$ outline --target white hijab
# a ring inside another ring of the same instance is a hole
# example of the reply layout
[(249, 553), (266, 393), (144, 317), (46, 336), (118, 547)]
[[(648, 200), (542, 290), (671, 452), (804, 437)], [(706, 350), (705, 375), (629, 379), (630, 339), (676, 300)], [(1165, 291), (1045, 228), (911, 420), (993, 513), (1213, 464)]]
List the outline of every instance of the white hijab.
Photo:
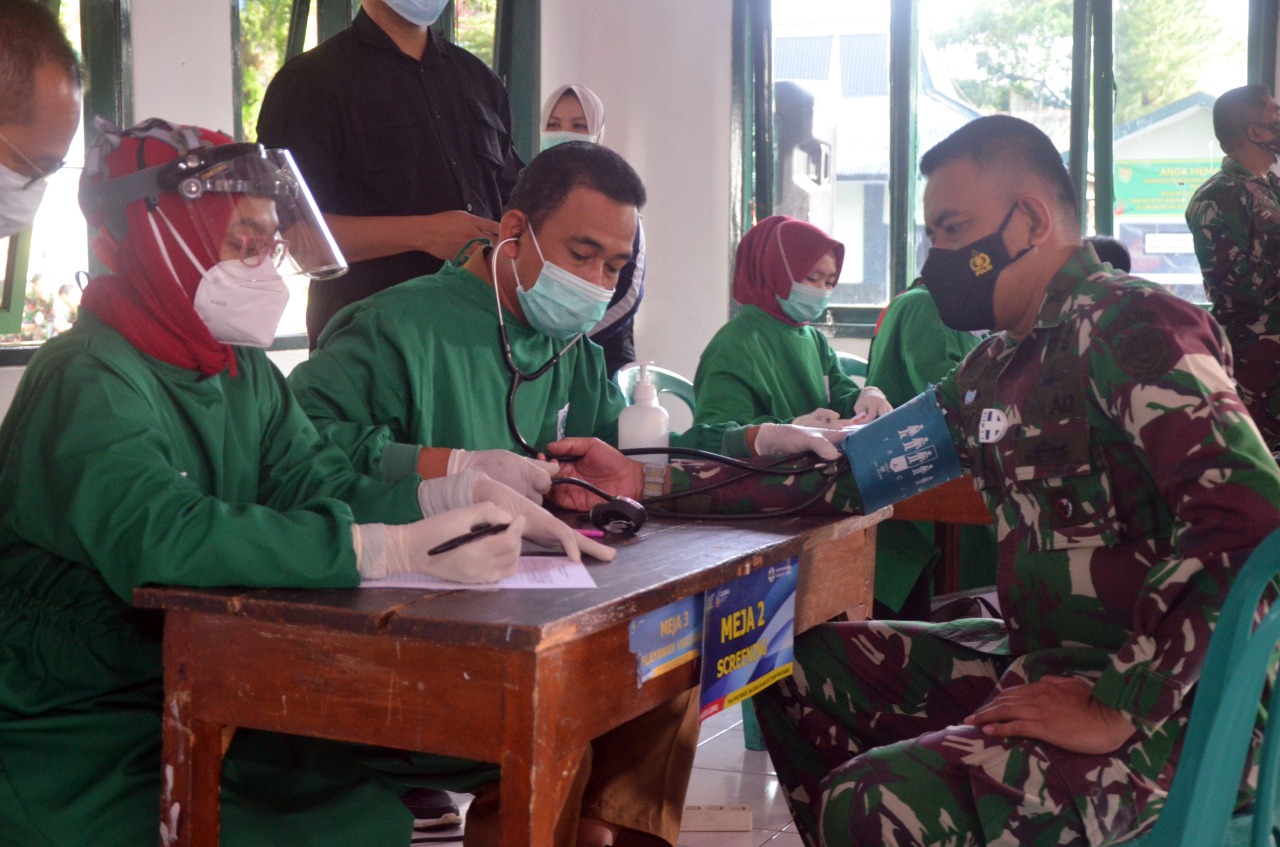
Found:
[(590, 133), (594, 136), (596, 143), (602, 143), (605, 126), (605, 116), (603, 104), (599, 97), (590, 89), (578, 84), (569, 84), (557, 88), (545, 102), (542, 110), (540, 130), (545, 132), (551, 113), (564, 94), (573, 93), (581, 104)]

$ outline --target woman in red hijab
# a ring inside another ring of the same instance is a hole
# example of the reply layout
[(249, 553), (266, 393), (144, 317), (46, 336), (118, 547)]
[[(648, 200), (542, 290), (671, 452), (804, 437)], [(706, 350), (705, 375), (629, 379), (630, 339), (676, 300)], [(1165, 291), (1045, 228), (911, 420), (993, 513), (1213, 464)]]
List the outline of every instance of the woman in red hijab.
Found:
[[(131, 607), (133, 588), (143, 585), (339, 588), (409, 570), (470, 582), (492, 581), (514, 571), (522, 535), (565, 548), (574, 559), (585, 540), (522, 496), (473, 470), (427, 483), (412, 475), (387, 484), (354, 472), (343, 452), (324, 443), (265, 354), (284, 305), (283, 273), (330, 274), (345, 267), (288, 153), (237, 143), (219, 133), (152, 120), (125, 132), (100, 122), (82, 184), (81, 205), (101, 234), (94, 247), (114, 272), (89, 282), (76, 326), (46, 343), (32, 358), (0, 430), (0, 754), (0, 816), (8, 843), (128, 846), (155, 842), (161, 782), (161, 628)], [(241, 729), (228, 748), (221, 784), (223, 845), (405, 845), (414, 823), (390, 779), (345, 745)], [(422, 760), (442, 788), (465, 790), (498, 779), (497, 766), (438, 757)], [(433, 556), (423, 552), (480, 524), (510, 524), (506, 531)]]
[(810, 323), (822, 315), (838, 279), (844, 253), (843, 245), (812, 225), (783, 215), (765, 218), (745, 234), (737, 249), (733, 286), (734, 299), (744, 308), (714, 336), (702, 355), (695, 378), (695, 424), (735, 422), (741, 424), (784, 423), (831, 428), (869, 421), (891, 409), (882, 392), (870, 386), (860, 390), (840, 368), (836, 355), (823, 334)]

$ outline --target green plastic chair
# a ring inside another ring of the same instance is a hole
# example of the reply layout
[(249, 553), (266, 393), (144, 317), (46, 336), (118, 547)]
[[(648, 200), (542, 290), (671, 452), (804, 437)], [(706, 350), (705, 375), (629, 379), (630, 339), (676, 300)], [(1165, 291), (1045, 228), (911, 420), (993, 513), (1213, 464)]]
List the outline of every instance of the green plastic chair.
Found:
[[(1280, 603), (1275, 604), (1255, 629), (1252, 620), (1262, 595), (1280, 571), (1280, 530), (1274, 531), (1259, 545), (1235, 578), (1209, 644), (1202, 675), (1198, 683), (1186, 741), (1167, 802), (1151, 832), (1124, 843), (1128, 847), (1275, 847), (1280, 841), (1275, 825), (1278, 778), (1280, 771), (1280, 720), (1267, 721), (1263, 742), (1257, 800), (1249, 811), (1232, 814), (1265, 679), (1280, 638)], [(1280, 685), (1272, 691), (1267, 714), (1275, 716), (1280, 708)]]
[(868, 370), (868, 360), (854, 354), (841, 351), (837, 351), (838, 362), (842, 371), (857, 382), (864, 383)]
[[(653, 365), (648, 365), (650, 379), (659, 394), (666, 393), (674, 395), (686, 404), (692, 414), (695, 406), (694, 384), (673, 371)], [(616, 372), (614, 380), (622, 391), (628, 405), (632, 402), (633, 389), (640, 376), (640, 363), (632, 363), (622, 367)]]

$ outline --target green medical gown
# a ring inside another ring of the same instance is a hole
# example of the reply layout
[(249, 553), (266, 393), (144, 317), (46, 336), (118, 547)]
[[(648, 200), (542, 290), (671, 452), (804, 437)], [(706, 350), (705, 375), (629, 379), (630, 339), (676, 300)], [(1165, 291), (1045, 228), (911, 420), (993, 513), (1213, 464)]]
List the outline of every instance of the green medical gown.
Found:
[[(147, 357), (85, 310), (73, 330), (48, 342), (31, 360), (0, 430), (0, 845), (143, 845), (157, 842), (160, 791), (161, 615), (131, 607), (131, 591), (140, 584), (274, 586), (332, 588), (358, 584), (350, 530), (354, 521), (407, 522), (421, 517), (414, 476), (389, 486), (355, 473), (338, 450), (325, 446), (262, 350), (237, 349), (235, 378), (226, 372), (209, 378)], [(232, 742), (224, 768), (223, 845), (407, 844), (411, 823), (389, 779), (362, 764), (354, 747), (241, 730)]]
[[(289, 384), (322, 435), (345, 451), (357, 469), (391, 481), (414, 470), (420, 446), (521, 451), (509, 430), (506, 413), (510, 375), (503, 358), (493, 288), (468, 271), (449, 263), (439, 274), (409, 280), (342, 309), (329, 323), (310, 358), (291, 371)], [(626, 404), (622, 392), (607, 376), (603, 351), (584, 337), (563, 353), (558, 363), (539, 379), (523, 383), (516, 394), (515, 416), (522, 437), (538, 451), (561, 436), (593, 436), (616, 445), (618, 415)], [(538, 332), (504, 310), (504, 320), (515, 367), (532, 374), (564, 348), (565, 343)], [(728, 427), (697, 427), (673, 440), (673, 444), (717, 450), (730, 441)], [(739, 431), (734, 452), (746, 450)]]
[(702, 354), (695, 377), (695, 423), (711, 425), (731, 421), (746, 425), (786, 422), (820, 408), (828, 408), (850, 418), (860, 389), (839, 367), (837, 355), (817, 327), (788, 325), (757, 307), (748, 305), (717, 332)]
[[(982, 337), (949, 328), (942, 322), (929, 290), (916, 286), (893, 299), (885, 311), (872, 344), (867, 379), (883, 391), (891, 404), (899, 407), (939, 381), (966, 357), (980, 342)], [(929, 522), (887, 521), (877, 527), (876, 599), (896, 610), (900, 608), (918, 577), (940, 553), (935, 541), (935, 525)], [(966, 526), (961, 529), (962, 558), (960, 588), (971, 588), (994, 583), (996, 558), (994, 530), (986, 526)]]

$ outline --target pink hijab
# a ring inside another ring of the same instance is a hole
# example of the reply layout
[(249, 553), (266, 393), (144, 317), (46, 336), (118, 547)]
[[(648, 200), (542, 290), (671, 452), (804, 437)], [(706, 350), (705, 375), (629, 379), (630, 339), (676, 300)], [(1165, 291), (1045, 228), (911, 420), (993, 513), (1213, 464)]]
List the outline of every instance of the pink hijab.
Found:
[(780, 215), (762, 219), (744, 235), (736, 251), (733, 285), (733, 297), (739, 304), (756, 306), (784, 323), (797, 326), (801, 325), (784, 314), (775, 297), (789, 298), (793, 281), (800, 282), (826, 253), (834, 251), (838, 273), (843, 264), (844, 245), (808, 222)]

